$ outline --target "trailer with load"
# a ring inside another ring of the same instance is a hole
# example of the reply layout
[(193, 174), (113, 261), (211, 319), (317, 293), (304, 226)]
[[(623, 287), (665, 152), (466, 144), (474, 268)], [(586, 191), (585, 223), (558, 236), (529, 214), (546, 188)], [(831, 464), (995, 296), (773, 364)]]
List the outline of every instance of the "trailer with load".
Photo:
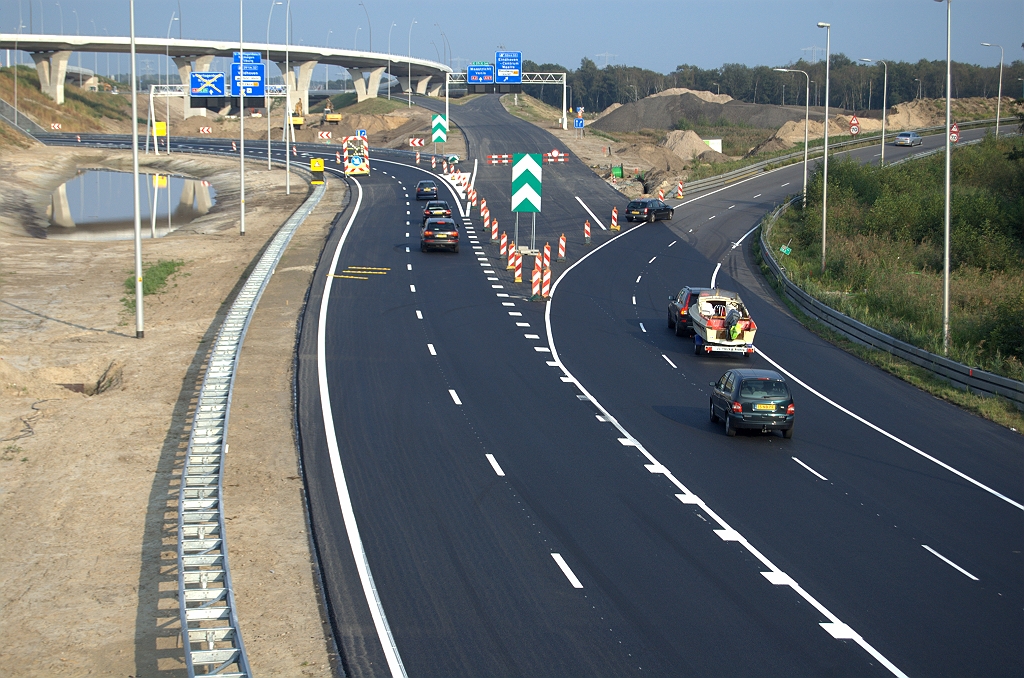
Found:
[(702, 290), (692, 302), (688, 312), (694, 333), (694, 354), (721, 352), (740, 354), (748, 356), (754, 352), (753, 342), (757, 327), (737, 293), (716, 288), (709, 290)]

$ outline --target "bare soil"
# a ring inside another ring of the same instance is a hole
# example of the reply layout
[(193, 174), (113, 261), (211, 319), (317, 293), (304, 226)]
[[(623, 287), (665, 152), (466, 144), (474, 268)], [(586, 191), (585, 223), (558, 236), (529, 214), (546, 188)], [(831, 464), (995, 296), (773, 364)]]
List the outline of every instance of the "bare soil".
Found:
[[(182, 463), (204, 359), (235, 292), (270, 237), (306, 197), (304, 181), (293, 176), (291, 196), (284, 195), (284, 173), (247, 163), (246, 236), (238, 236), (238, 164), (229, 159), (164, 156), (147, 164), (209, 180), (217, 190), (217, 203), (209, 214), (167, 237), (142, 242), (145, 262), (180, 259), (186, 263), (160, 293), (145, 297), (145, 339), (136, 339), (134, 318), (122, 302), (133, 263), (133, 242), (57, 241), (38, 236), (53, 183), (72, 177), (77, 167), (124, 168), (131, 158), (126, 152), (33, 147), (27, 150), (0, 149), (0, 248), (0, 494), (0, 676), (185, 675), (176, 594), (176, 503)], [(325, 198), (297, 232), (262, 299), (244, 346), (234, 393), (225, 494), (232, 570), (243, 635), (255, 674), (283, 676), (332, 676), (328, 637), (322, 624), (292, 429), (291, 374), (297, 316), (328, 229), (344, 198), (344, 183), (331, 181)]]

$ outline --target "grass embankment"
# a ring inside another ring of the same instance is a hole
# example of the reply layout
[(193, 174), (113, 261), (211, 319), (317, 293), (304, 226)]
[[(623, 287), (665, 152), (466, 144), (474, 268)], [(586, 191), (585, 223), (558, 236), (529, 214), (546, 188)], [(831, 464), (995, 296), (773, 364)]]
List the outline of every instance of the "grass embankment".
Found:
[(500, 100), (505, 109), (511, 114), (522, 119), (535, 124), (546, 123), (553, 125), (560, 120), (562, 115), (558, 108), (546, 104), (528, 95), (519, 92), (517, 105), (515, 94), (506, 94), (501, 96)]
[[(770, 234), (773, 251), (788, 243), (793, 253), (782, 260), (791, 279), (814, 297), (836, 309), (886, 333), (931, 352), (942, 354), (944, 159), (942, 154), (883, 170), (848, 160), (835, 161), (830, 167), (827, 266), (823, 275), (820, 269), (822, 176), (817, 171), (809, 181), (807, 209), (793, 208), (780, 219)], [(952, 161), (950, 320), (950, 358), (968, 365), (1024, 381), (1024, 173), (1024, 145), (1020, 140), (987, 138), (982, 144), (957, 150)]]
[[(143, 296), (159, 293), (167, 284), (170, 277), (186, 264), (181, 260), (160, 260), (154, 263), (144, 265), (142, 286)], [(125, 279), (124, 284), (126, 295), (121, 301), (129, 313), (135, 313), (135, 277), (133, 273)]]
[[(103, 119), (126, 121), (131, 120), (131, 102), (126, 96), (103, 91), (93, 92), (69, 84), (65, 85), (65, 103), (60, 105), (41, 92), (37, 73), (33, 68), (23, 65), (18, 68), (18, 109), (47, 131), (52, 123), (60, 123), (63, 132), (103, 131)], [(0, 98), (14, 105), (14, 68), (0, 68)], [(101, 77), (100, 81), (116, 86), (118, 84)]]

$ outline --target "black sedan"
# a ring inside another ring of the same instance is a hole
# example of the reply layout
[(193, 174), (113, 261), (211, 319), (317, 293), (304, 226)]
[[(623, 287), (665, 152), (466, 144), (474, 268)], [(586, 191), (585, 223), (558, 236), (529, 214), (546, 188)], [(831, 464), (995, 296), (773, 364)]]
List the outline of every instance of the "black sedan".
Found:
[(444, 218), (430, 218), (425, 221), (421, 228), (421, 241), (420, 248), (423, 253), (432, 248), (450, 249), (455, 253), (459, 253), (459, 232), (456, 224), (452, 219)]
[(431, 180), (422, 180), (417, 183), (416, 190), (416, 200), (432, 200), (438, 198), (438, 189), (436, 183)]
[(451, 218), (452, 214), (451, 208), (446, 201), (434, 200), (427, 202), (423, 215), (422, 223), (425, 223), (428, 218)]
[(693, 336), (692, 320), (688, 313), (688, 308), (696, 302), (700, 292), (711, 291), (710, 288), (691, 287), (687, 286), (681, 289), (679, 293), (669, 297), (668, 312), (668, 329), (673, 330), (677, 336)]
[(712, 424), (724, 420), (726, 436), (735, 436), (738, 429), (758, 430), (762, 433), (781, 430), (784, 438), (792, 438), (794, 429), (794, 402), (786, 381), (777, 371), (759, 369), (735, 369), (727, 371), (716, 383), (711, 384), (713, 389), (710, 399), (710, 417)]
[(674, 213), (674, 208), (662, 201), (655, 198), (644, 198), (629, 202), (625, 211), (625, 215), (626, 221), (644, 221), (653, 222), (659, 219), (666, 219), (671, 220)]

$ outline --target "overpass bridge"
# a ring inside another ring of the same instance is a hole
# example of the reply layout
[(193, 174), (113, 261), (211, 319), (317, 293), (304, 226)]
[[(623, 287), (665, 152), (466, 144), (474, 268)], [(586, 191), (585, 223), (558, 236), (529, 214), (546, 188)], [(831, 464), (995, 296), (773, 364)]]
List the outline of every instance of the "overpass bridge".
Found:
[[(353, 50), (323, 48), (301, 45), (245, 43), (245, 51), (262, 53), (264, 62), (277, 63), (295, 100), (302, 101), (304, 111), (309, 111), (309, 93), (313, 70), (319, 63), (346, 68), (353, 80), (359, 101), (376, 97), (381, 78), (386, 71), (394, 72), (404, 91), (437, 96), (451, 67), (441, 63), (399, 55)], [(64, 89), (69, 60), (73, 52), (130, 53), (129, 37), (48, 35), (0, 33), (0, 48), (28, 52), (35, 63), (42, 92), (60, 104), (64, 103)], [(192, 108), (187, 91), (191, 71), (207, 71), (215, 57), (232, 57), (239, 49), (238, 41), (186, 40), (136, 37), (136, 54), (166, 55), (174, 60), (182, 84), (186, 85), (185, 117), (206, 116), (206, 108)]]

